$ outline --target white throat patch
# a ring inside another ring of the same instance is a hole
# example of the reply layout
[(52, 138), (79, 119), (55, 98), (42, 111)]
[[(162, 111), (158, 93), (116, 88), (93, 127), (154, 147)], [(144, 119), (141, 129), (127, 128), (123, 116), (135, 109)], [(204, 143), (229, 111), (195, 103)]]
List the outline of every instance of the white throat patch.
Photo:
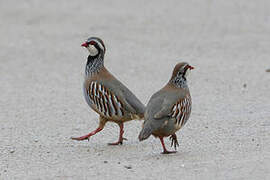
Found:
[(90, 45), (86, 48), (88, 49), (91, 56), (95, 56), (99, 53), (98, 52), (97, 48), (93, 45)]
[(187, 69), (185, 75), (184, 75), (186, 79), (188, 75), (189, 76), (191, 70), (189, 69)]

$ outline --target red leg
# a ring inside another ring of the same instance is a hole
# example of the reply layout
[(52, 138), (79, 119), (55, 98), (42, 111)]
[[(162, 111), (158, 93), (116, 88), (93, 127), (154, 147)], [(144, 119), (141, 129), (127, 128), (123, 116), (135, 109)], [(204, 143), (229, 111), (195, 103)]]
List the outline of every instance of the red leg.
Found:
[(124, 128), (123, 123), (120, 123), (118, 124), (120, 128), (119, 138), (117, 142), (113, 143), (108, 143), (108, 145), (120, 145), (118, 144), (122, 145), (123, 144), (123, 140), (128, 140), (125, 138), (123, 138), (123, 132), (124, 134), (123, 126)]
[(101, 131), (104, 127), (107, 121), (107, 120), (102, 117), (100, 117), (99, 127), (95, 130), (86, 135), (79, 137), (71, 137), (72, 140), (76, 140), (80, 141), (85, 140), (89, 140), (89, 136), (90, 137)]
[(79, 140), (77, 141), (87, 140), (85, 139), (89, 140), (89, 137), (94, 135), (102, 130), (103, 128), (98, 127), (97, 129), (93, 131), (86, 135), (79, 137), (71, 137), (72, 140)]
[(163, 150), (162, 154), (168, 154), (175, 153), (178, 151), (168, 151), (165, 146), (164, 142), (163, 137), (159, 137), (160, 140), (163, 148)]

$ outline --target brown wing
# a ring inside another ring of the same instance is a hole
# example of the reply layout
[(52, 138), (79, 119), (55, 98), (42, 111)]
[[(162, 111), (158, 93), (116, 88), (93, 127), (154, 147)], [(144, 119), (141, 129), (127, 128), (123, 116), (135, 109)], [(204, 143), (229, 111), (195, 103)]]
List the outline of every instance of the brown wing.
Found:
[(192, 103), (191, 98), (192, 97), (188, 94), (187, 96), (176, 103), (172, 108), (172, 113), (171, 117), (177, 118), (176, 119), (176, 124), (181, 127), (185, 124), (189, 117), (191, 112)]
[(103, 85), (95, 81), (92, 81), (89, 88), (88, 93), (93, 105), (94, 105), (99, 112), (100, 113), (106, 117), (110, 118), (115, 116), (118, 117), (123, 117), (124, 115), (123, 104), (117, 96), (110, 91)]

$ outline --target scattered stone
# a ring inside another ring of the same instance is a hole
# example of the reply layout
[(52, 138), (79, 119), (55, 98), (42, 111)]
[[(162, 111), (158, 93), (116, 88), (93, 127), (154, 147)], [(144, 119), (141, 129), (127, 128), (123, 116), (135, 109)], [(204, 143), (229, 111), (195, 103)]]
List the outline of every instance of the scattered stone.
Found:
[(208, 126), (204, 127), (208, 129)]
[(128, 166), (123, 166), (127, 169), (132, 169), (132, 168), (129, 164)]
[(244, 82), (243, 87), (246, 88), (247, 86), (246, 82), (245, 84)]
[(15, 151), (15, 149), (11, 149), (10, 152), (10, 153), (14, 153)]
[(105, 160), (104, 162), (105, 164), (109, 162)]
[(256, 145), (259, 146), (259, 144)]
[(270, 72), (270, 68), (265, 70), (267, 71), (265, 72)]
[(183, 165), (182, 163), (181, 167), (185, 167), (184, 163)]
[(117, 163), (120, 164), (120, 162)]
[(254, 137), (253, 139), (252, 137), (252, 141), (255, 141)]

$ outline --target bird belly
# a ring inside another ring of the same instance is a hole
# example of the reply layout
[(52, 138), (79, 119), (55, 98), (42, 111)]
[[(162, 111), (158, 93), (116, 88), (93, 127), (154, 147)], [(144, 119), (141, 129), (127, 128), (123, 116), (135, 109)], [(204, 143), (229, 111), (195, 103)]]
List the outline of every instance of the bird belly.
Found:
[(171, 135), (175, 133), (178, 129), (176, 129), (175, 124), (176, 119), (174, 118), (170, 118), (164, 122), (163, 126), (158, 129), (154, 131), (153, 132), (152, 134), (157, 137), (166, 137)]

